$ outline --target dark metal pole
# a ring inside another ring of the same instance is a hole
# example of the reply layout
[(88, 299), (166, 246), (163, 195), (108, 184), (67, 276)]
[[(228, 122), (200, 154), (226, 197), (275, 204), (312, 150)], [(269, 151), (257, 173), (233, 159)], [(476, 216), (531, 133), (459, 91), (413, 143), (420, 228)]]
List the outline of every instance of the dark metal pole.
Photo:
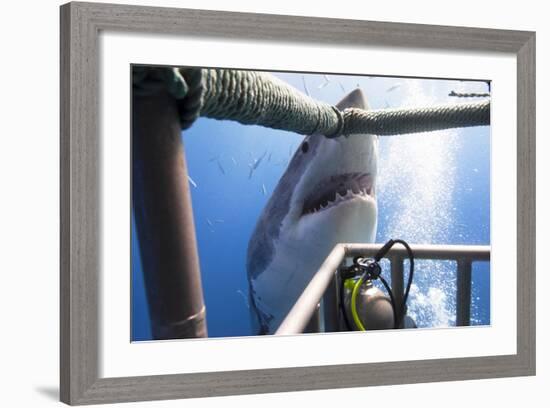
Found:
[(339, 311), (338, 284), (339, 278), (337, 274), (335, 273), (333, 278), (329, 284), (326, 290), (322, 300), (323, 304), (323, 315), (325, 332), (335, 332), (339, 331)]
[(132, 95), (132, 197), (150, 316), (152, 333), (155, 339), (171, 339), (207, 337), (204, 304), (189, 187), (178, 112), (175, 99), (165, 90), (161, 90), (149, 96)]
[[(395, 306), (397, 311), (400, 311), (402, 307), (404, 299), (404, 271), (403, 258), (397, 256), (393, 256), (390, 258), (391, 266), (391, 286), (395, 301)], [(404, 319), (402, 320), (401, 326), (403, 325)]]
[(457, 264), (457, 283), (456, 306), (456, 326), (469, 326), (470, 324), (471, 301), (472, 275), (472, 264), (470, 260), (464, 259), (458, 259)]

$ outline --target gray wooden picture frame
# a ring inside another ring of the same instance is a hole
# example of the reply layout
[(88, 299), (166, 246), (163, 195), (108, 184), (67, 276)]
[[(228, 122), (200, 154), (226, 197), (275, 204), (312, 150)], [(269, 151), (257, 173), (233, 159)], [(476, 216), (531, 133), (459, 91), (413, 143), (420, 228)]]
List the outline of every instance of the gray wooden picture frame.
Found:
[[(61, 7), (61, 143), (60, 210), (61, 222), (60, 389), (61, 401), (70, 404), (106, 403), (337, 388), (534, 375), (535, 371), (535, 33), (531, 32), (287, 16), (89, 3), (69, 3)], [(100, 238), (99, 219), (99, 165), (101, 161), (99, 141), (99, 58), (98, 37), (101, 30), (254, 40), (319, 43), (360, 47), (370, 45), (513, 53), (517, 56), (517, 349), (516, 355), (342, 365), (116, 378), (99, 378), (98, 362)]]

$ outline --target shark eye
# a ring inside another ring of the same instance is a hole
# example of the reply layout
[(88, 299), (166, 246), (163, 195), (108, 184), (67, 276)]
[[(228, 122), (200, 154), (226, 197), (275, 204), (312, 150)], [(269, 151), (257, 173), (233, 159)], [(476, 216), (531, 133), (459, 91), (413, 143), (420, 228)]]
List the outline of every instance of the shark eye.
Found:
[(301, 149), (303, 153), (307, 153), (309, 149), (309, 144), (307, 142), (303, 142), (301, 146)]

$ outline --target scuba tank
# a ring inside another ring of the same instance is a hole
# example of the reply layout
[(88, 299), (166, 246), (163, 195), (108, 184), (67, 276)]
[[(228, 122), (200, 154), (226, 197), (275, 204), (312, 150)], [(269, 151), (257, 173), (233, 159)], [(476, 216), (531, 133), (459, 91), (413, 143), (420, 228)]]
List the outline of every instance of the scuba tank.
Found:
[[(406, 304), (413, 279), (414, 269), (414, 255), (411, 248), (405, 241), (398, 239), (390, 239), (385, 245), (380, 248), (373, 258), (355, 257), (351, 265), (340, 270), (340, 306), (346, 330), (357, 330), (361, 331), (397, 328), (410, 328), (417, 327), (413, 319), (406, 315)], [(382, 270), (379, 262), (390, 250), (396, 243), (402, 244), (406, 249), (409, 257), (410, 267), (407, 285), (405, 290), (401, 307), (397, 310), (394, 296), (391, 287), (381, 274)], [(379, 279), (385, 288), (389, 298), (372, 283)]]
[[(358, 290), (356, 301), (356, 305), (357, 313), (366, 330), (377, 330), (394, 328), (395, 323), (393, 309), (390, 299), (379, 289), (370, 280), (364, 282)], [(350, 324), (354, 330), (361, 330), (354, 322), (351, 306), (351, 301), (353, 289), (359, 278), (349, 278), (344, 281), (344, 292), (343, 296), (344, 302), (344, 312), (346, 315), (346, 319)]]

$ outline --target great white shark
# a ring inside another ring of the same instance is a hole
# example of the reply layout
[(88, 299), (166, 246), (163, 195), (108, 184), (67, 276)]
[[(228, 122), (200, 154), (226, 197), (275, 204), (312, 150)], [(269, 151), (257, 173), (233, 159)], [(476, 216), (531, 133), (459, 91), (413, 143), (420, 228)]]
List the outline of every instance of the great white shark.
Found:
[[(247, 266), (251, 318), (254, 334), (273, 334), (329, 253), (337, 243), (374, 243), (377, 225), (376, 185), (378, 154), (378, 139), (376, 135), (363, 134), (330, 138), (320, 135), (306, 136), (294, 154), (261, 214), (249, 242), (247, 256)], [(355, 89), (336, 105), (338, 109), (354, 108), (369, 109), (361, 89)]]

